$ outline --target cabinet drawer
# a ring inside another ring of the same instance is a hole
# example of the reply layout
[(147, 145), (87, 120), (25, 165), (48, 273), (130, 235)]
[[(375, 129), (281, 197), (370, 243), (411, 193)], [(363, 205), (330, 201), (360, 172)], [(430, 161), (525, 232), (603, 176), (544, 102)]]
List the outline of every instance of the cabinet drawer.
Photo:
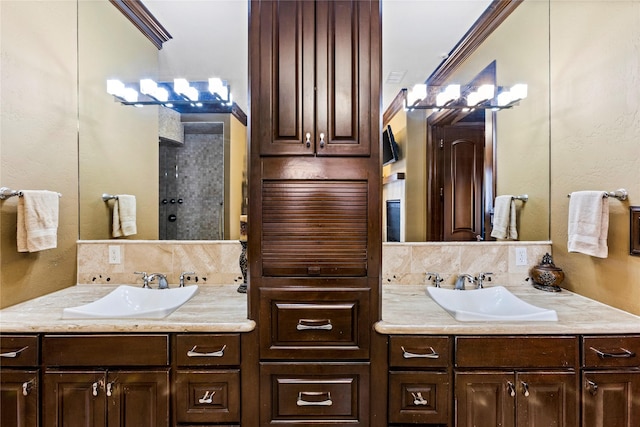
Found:
[(17, 366), (38, 366), (38, 337), (27, 335), (0, 335), (0, 366), (4, 367)]
[(261, 318), (271, 320), (260, 323), (261, 347), (261, 357), (266, 358), (280, 358), (311, 359), (315, 360), (323, 358), (368, 358), (369, 336), (369, 290), (324, 289), (320, 290), (287, 290), (270, 288), (261, 290)]
[(389, 342), (389, 363), (391, 367), (447, 367), (450, 360), (450, 341), (448, 337), (436, 336), (391, 336)]
[(237, 334), (180, 334), (175, 337), (174, 358), (178, 366), (235, 366), (240, 364), (240, 336)]
[(554, 367), (569, 368), (578, 366), (578, 338), (574, 336), (506, 336), (484, 337), (468, 337), (456, 337), (455, 359), (457, 367), (510, 368), (549, 368)]
[(640, 367), (640, 336), (587, 336), (583, 338), (583, 366), (588, 367)]
[(322, 422), (333, 425), (341, 425), (368, 426), (369, 408), (369, 365), (364, 363), (319, 364), (309, 363), (286, 364), (270, 363), (262, 363), (260, 369), (260, 395), (267, 403), (261, 405), (261, 425), (269, 425), (281, 423), (300, 425), (326, 425)]
[(43, 337), (42, 348), (43, 364), (50, 366), (162, 366), (169, 364), (169, 350), (168, 335), (48, 335)]
[(389, 421), (395, 423), (447, 423), (449, 419), (450, 383), (449, 374), (443, 372), (404, 371), (400, 372), (391, 372), (389, 376)]
[(201, 423), (240, 422), (240, 370), (231, 370), (183, 371), (177, 371), (175, 382), (175, 401), (176, 419), (178, 423)]

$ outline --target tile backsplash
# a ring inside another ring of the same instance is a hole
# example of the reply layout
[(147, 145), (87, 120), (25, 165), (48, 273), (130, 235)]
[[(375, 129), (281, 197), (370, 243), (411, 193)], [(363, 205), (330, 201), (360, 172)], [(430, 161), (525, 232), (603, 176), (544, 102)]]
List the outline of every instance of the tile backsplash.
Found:
[[(141, 284), (141, 279), (134, 271), (158, 272), (166, 274), (170, 285), (177, 284), (180, 274), (185, 271), (196, 273), (188, 277), (187, 283), (197, 283), (201, 285), (240, 284), (242, 280), (239, 264), (241, 247), (238, 241), (164, 241), (103, 240), (99, 241), (78, 241), (77, 284)], [(383, 243), (382, 284), (427, 284), (425, 272), (437, 272), (444, 279), (443, 286), (452, 286), (458, 274), (465, 273), (476, 275), (481, 272), (493, 272), (492, 284), (520, 284), (528, 277), (530, 268), (539, 263), (546, 252), (551, 253), (551, 242), (511, 242), (486, 242), (482, 243), (456, 242)], [(109, 246), (117, 246), (120, 253), (120, 264), (109, 264)], [(526, 248), (527, 256), (526, 265), (516, 265), (516, 248)]]

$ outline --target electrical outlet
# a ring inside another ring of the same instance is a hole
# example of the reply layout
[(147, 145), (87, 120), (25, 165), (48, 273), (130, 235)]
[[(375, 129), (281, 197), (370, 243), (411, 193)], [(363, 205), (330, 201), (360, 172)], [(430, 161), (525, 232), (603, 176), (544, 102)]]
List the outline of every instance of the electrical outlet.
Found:
[(515, 253), (516, 259), (515, 264), (518, 266), (523, 266), (528, 264), (527, 257), (527, 248), (525, 247), (516, 247), (515, 249)]
[(109, 264), (120, 264), (121, 262), (121, 255), (120, 246), (114, 245), (109, 245), (108, 248), (108, 260)]

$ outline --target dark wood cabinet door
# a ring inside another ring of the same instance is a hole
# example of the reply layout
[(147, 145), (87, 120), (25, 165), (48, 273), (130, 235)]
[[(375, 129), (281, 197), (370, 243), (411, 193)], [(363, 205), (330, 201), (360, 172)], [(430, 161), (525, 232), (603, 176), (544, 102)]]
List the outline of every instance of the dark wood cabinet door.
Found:
[(337, 276), (346, 277), (366, 276), (368, 257), (368, 183), (366, 179), (356, 180), (281, 180), (263, 180), (262, 185), (262, 275), (267, 276)]
[(49, 371), (44, 374), (43, 407), (43, 427), (83, 427), (106, 426), (106, 411), (105, 382), (106, 376), (104, 371)]
[(561, 427), (578, 427), (578, 391), (577, 374), (573, 372), (537, 372), (535, 373), (520, 373), (516, 374), (517, 402), (516, 418), (518, 427), (556, 426)]
[(444, 241), (474, 241), (484, 236), (482, 227), (483, 221), (483, 193), (484, 133), (482, 129), (459, 127), (445, 127), (441, 144), (443, 151), (443, 167), (444, 177), (442, 198), (443, 204), (443, 235)]
[(108, 373), (105, 388), (105, 393), (107, 401), (107, 413), (108, 427), (165, 427), (169, 425), (169, 406), (170, 398), (169, 375), (168, 369), (152, 371), (113, 371)]
[(17, 370), (13, 371), (4, 369), (0, 374), (0, 426), (33, 427), (38, 426), (38, 409), (39, 405), (38, 398), (38, 371), (34, 370)]
[(455, 373), (455, 390), (457, 427), (515, 427), (515, 393), (514, 374), (510, 372), (461, 372)]
[(607, 371), (585, 371), (582, 376), (582, 427), (628, 427), (637, 426), (640, 421), (640, 371), (631, 369), (627, 370)]
[(258, 130), (255, 135), (261, 155), (352, 155), (365, 156), (370, 154), (371, 125), (379, 119), (372, 115), (372, 81), (372, 38), (379, 38), (376, 3), (353, 0), (339, 1), (302, 1), (252, 0), (251, 5), (251, 60), (252, 128)]

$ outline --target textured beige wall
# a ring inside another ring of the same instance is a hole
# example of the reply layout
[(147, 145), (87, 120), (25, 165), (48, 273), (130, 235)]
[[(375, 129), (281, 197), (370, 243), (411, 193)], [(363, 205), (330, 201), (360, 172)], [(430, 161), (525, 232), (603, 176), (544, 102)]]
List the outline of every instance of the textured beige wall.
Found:
[(229, 114), (230, 135), (229, 166), (229, 176), (225, 178), (225, 185), (229, 187), (229, 213), (230, 233), (226, 236), (228, 239), (237, 240), (240, 236), (240, 215), (242, 214), (243, 198), (243, 181), (247, 181), (247, 127), (242, 124), (238, 119)]
[(522, 3), (479, 48), (456, 73), (455, 82), (464, 83), (469, 81), (495, 59), (498, 85), (509, 86), (518, 83), (528, 83), (529, 96), (513, 108), (496, 112), (496, 127), (497, 143), (496, 162), (497, 180), (496, 187), (497, 195), (510, 194), (514, 195), (529, 194), (529, 201), (525, 204), (517, 201), (519, 216), (519, 240), (525, 241), (548, 240), (549, 236), (549, 38), (549, 2), (530, 0)]
[[(640, 315), (640, 257), (629, 256), (629, 206), (640, 205), (640, 1), (560, 1), (554, 0), (551, 4), (551, 155), (551, 233), (555, 263), (564, 269), (566, 276), (564, 285), (573, 291)], [(597, 190), (612, 191), (622, 186), (629, 191), (629, 201), (610, 200), (610, 221), (608, 237), (609, 255), (605, 260), (578, 253), (567, 253), (567, 241), (568, 193), (580, 190)]]
[(108, 1), (80, 1), (79, 6), (78, 33), (79, 101), (80, 229), (80, 238), (85, 239), (110, 239), (112, 202), (106, 203), (101, 200), (102, 193), (119, 194), (131, 194), (136, 196), (137, 212), (137, 234), (128, 237), (132, 239), (158, 239), (158, 188), (159, 184), (158, 106), (139, 108), (118, 104), (106, 91), (106, 79), (117, 78), (124, 82), (135, 82), (144, 76), (157, 79), (158, 49)]
[(33, 253), (18, 253), (16, 243), (17, 196), (0, 202), (0, 308), (75, 284), (76, 240), (78, 236), (77, 193), (77, 99), (76, 6), (74, 2), (46, 2), (0, 1), (0, 41), (1, 45), (0, 106), (0, 185), (17, 189), (44, 189), (61, 192), (57, 248)]

